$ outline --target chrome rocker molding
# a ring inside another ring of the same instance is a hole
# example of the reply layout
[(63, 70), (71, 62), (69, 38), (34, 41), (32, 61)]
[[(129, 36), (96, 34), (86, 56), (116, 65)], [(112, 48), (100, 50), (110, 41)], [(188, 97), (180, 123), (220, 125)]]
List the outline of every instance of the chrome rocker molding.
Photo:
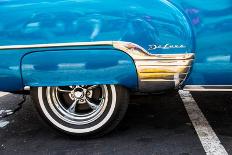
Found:
[(192, 65), (194, 58), (194, 53), (178, 54), (150, 54), (144, 49), (138, 45), (129, 42), (115, 41), (101, 41), (99, 42), (83, 42), (65, 43), (45, 44), (23, 45), (0, 46), (0, 50), (26, 49), (43, 48), (71, 47), (82, 46), (113, 46), (114, 48), (122, 51), (129, 55), (134, 60), (137, 71), (138, 76), (139, 90), (141, 92), (151, 92), (162, 91), (177, 88), (186, 78), (189, 72)]
[(217, 92), (219, 91), (224, 92), (228, 91), (232, 91), (232, 85), (186, 85), (183, 89), (183, 90), (190, 91), (217, 91)]

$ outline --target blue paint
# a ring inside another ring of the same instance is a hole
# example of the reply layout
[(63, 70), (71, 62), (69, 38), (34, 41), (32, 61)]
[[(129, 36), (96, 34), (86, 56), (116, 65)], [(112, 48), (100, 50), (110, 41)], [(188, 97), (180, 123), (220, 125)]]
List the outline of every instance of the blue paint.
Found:
[(148, 50), (149, 45), (156, 44), (163, 45), (167, 44), (184, 45), (188, 48), (169, 50), (162, 50), (150, 51), (153, 53), (184, 53), (193, 51), (192, 46), (193, 43), (191, 30), (187, 20), (182, 13), (177, 8), (167, 1), (161, 0), (154, 1), (152, 0), (148, 0), (145, 2), (138, 0), (109, 0), (105, 1), (99, 0), (58, 0), (52, 1), (42, 0), (40, 1), (26, 0), (18, 1), (7, 1), (0, 5), (0, 40), (5, 40), (0, 43), (0, 45), (32, 44), (45, 43), (81, 42), (98, 41), (107, 41), (111, 40), (116, 41), (126, 41), (135, 43)]
[(181, 8), (186, 13), (189, 18), (191, 22), (196, 40), (196, 49), (195, 51), (196, 57), (192, 72), (186, 84), (197, 85), (232, 85), (232, 47), (231, 49), (232, 41), (232, 4), (231, 0), (197, 0), (193, 1), (179, 0), (170, 0)]
[[(153, 44), (162, 45), (168, 44), (173, 45), (183, 45), (187, 47), (183, 49), (172, 49), (168, 50), (161, 49), (149, 51), (154, 54), (177, 53), (183, 53), (196, 52), (196, 59), (191, 74), (185, 84), (221, 85), (225, 84), (232, 85), (232, 53), (231, 49), (232, 39), (232, 5), (231, 0), (197, 0), (193, 1), (179, 0), (148, 0), (144, 1), (138, 0), (109, 0), (105, 1), (99, 0), (42, 0), (38, 1), (34, 0), (11, 0), (9, 1), (0, 1), (0, 45), (23, 45), (46, 43), (101, 41), (126, 41), (135, 43), (148, 50), (149, 46)], [(66, 74), (64, 70), (51, 68), (47, 67), (47, 72), (45, 69), (50, 60), (52, 53), (57, 53), (56, 49), (50, 49), (54, 52), (46, 52), (27, 54), (33, 51), (31, 48), (26, 50), (4, 50), (0, 51), (0, 90), (10, 91), (21, 89), (26, 85), (40, 85), (39, 82), (44, 85), (58, 85), (59, 81), (64, 80), (62, 85), (70, 84), (72, 82), (79, 82), (84, 80), (75, 81), (73, 78), (65, 81)], [(118, 62), (121, 60), (132, 61), (125, 54), (119, 53), (112, 49), (109, 51), (104, 49), (86, 52), (80, 51), (80, 55), (75, 52), (68, 51), (70, 57), (58, 62), (58, 60), (65, 51), (59, 52), (60, 57), (55, 58), (52, 67), (59, 65), (62, 61), (75, 63), (73, 57), (78, 55), (77, 62), (84, 62), (81, 57), (85, 58), (86, 64), (91, 54), (99, 54), (96, 58), (100, 59), (101, 55), (100, 53), (110, 52), (112, 57), (118, 55), (112, 62)], [(98, 80), (107, 83), (113, 82), (126, 85), (133, 90), (137, 85), (136, 76), (132, 77), (135, 68), (131, 64), (127, 67), (131, 69), (128, 73), (123, 72), (126, 80), (110, 74), (111, 79), (104, 79)], [(56, 78), (55, 70), (63, 74), (55, 82), (48, 78), (42, 77), (42, 72), (54, 75), (50, 78)], [(39, 61), (43, 62), (42, 69), (28, 70), (24, 65), (38, 65)], [(101, 59), (105, 64), (101, 64), (101, 71), (108, 69), (109, 61)], [(26, 55), (22, 61), (23, 67), (23, 80), (21, 73), (21, 59)], [(115, 65), (119, 72), (122, 71), (121, 67), (125, 65)], [(98, 69), (95, 69), (95, 72), (90, 76), (97, 76)], [(86, 69), (84, 72), (88, 75), (90, 70)], [(86, 80), (87, 83), (95, 80), (90, 78), (91, 80)], [(80, 73), (80, 71), (75, 71), (75, 75)], [(111, 72), (118, 73), (115, 70)]]
[(119, 84), (129, 88), (136, 89), (137, 87), (137, 74), (135, 66), (133, 60), (125, 53), (117, 50), (109, 49), (91, 49), (79, 49), (77, 50), (73, 49), (71, 50), (60, 50), (48, 51), (34, 52), (27, 55), (23, 57), (22, 64), (22, 68), (23, 84), (31, 86), (59, 86), (82, 85), (109, 84)]
[(0, 90), (3, 91), (12, 91), (19, 90), (23, 88), (22, 80), (20, 70), (20, 64), (21, 58), (24, 54), (26, 52), (16, 51), (11, 51), (4, 50), (0, 51), (0, 82)]

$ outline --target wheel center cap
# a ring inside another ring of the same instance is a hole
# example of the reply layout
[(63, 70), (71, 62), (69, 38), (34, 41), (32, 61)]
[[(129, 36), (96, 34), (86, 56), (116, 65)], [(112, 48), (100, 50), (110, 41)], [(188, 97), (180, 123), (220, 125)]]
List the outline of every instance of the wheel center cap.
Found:
[(79, 99), (80, 98), (82, 98), (84, 96), (84, 92), (81, 90), (77, 90), (79, 91), (74, 92), (74, 96)]

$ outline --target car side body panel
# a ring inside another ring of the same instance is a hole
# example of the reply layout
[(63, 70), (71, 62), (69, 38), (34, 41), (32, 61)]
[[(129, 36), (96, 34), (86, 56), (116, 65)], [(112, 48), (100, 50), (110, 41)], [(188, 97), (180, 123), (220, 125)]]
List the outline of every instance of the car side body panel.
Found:
[(132, 59), (126, 54), (120, 51), (113, 49), (109, 49), (70, 49), (69, 50), (61, 49), (45, 51), (38, 51), (25, 55), (22, 60), (22, 73), (23, 83), (28, 86), (58, 86), (81, 85), (109, 84), (119, 84), (131, 89), (137, 89), (137, 73)]
[[(129, 55), (122, 51), (116, 49), (111, 46), (106, 46), (89, 46), (59, 47), (31, 48), (13, 49), (1, 50), (0, 55), (1, 59), (0, 66), (1, 74), (3, 74), (0, 78), (4, 81), (0, 86), (1, 91), (14, 91), (23, 89), (24, 86), (62, 86), (82, 84), (82, 85), (99, 84), (117, 84), (122, 85), (132, 90), (136, 90), (138, 86), (137, 72), (135, 66), (133, 59)], [(5, 61), (13, 60), (6, 64)], [(14, 54), (15, 59), (11, 59)]]

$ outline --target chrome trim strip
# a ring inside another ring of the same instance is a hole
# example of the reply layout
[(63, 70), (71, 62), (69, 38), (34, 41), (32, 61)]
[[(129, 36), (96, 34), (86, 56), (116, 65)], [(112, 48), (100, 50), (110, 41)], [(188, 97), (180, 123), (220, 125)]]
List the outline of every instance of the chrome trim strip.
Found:
[(62, 47), (67, 47), (84, 46), (98, 46), (109, 45), (113, 45), (113, 42), (111, 41), (100, 41), (96, 42), (79, 42), (63, 43), (59, 43), (45, 44), (41, 44), (25, 45), (14, 45), (4, 46), (0, 46), (0, 50), (6, 50), (19, 49), (23, 49), (40, 48), (45, 48)]
[(227, 91), (232, 91), (232, 85), (188, 85), (184, 86), (183, 90), (190, 91), (213, 91), (211, 92), (216, 91), (222, 91), (220, 92)]
[[(175, 66), (173, 67), (177, 66), (181, 66), (185, 67), (187, 66), (191, 66), (192, 62), (193, 64), (193, 59), (185, 60), (158, 60), (154, 59), (153, 61), (149, 60), (145, 61), (147, 60), (144, 61), (143, 59), (143, 61), (139, 60), (135, 60), (136, 64), (140, 66), (171, 66), (169, 67)], [(175, 57), (175, 55), (172, 56)]]

